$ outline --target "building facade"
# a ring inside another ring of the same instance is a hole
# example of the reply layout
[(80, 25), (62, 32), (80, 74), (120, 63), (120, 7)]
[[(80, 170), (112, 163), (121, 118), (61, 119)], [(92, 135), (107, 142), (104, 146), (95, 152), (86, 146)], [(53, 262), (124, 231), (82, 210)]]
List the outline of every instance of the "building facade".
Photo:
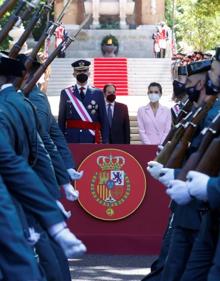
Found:
[[(112, 22), (119, 21), (119, 28), (127, 28), (128, 24), (136, 26), (143, 25), (152, 25), (156, 24), (164, 19), (165, 4), (165, 0), (135, 0), (137, 1), (129, 0), (72, 0), (63, 19), (63, 23), (66, 25), (77, 25), (81, 23), (84, 18), (85, 12), (89, 12), (92, 14), (91, 25), (94, 29), (100, 27), (100, 24), (106, 21), (112, 20)], [(55, 18), (58, 17), (61, 11), (67, 0), (56, 0), (54, 5), (55, 13)]]

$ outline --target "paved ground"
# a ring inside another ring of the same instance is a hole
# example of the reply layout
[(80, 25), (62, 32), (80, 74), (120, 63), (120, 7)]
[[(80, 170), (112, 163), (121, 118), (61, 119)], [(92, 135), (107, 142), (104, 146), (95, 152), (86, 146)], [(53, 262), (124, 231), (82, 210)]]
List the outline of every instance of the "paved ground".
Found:
[(121, 281), (125, 280), (132, 281), (139, 281), (149, 272), (149, 268), (152, 262), (156, 257), (154, 256), (136, 256), (100, 255), (86, 255), (81, 259), (75, 260), (71, 260), (70, 263), (71, 272), (72, 276), (72, 280), (77, 281)]

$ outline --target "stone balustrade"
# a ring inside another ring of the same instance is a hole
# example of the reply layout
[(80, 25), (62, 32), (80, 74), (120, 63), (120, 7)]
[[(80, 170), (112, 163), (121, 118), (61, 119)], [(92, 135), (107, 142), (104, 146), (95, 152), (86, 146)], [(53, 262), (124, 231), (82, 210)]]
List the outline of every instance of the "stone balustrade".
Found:
[(126, 17), (133, 14), (134, 12), (135, 2), (132, 0), (86, 0), (88, 1), (84, 1), (84, 5), (86, 13), (87, 14), (92, 14), (93, 22), (91, 28), (96, 28), (100, 27), (99, 17), (102, 15), (109, 16), (119, 16), (120, 22), (120, 27), (121, 29), (125, 29), (127, 28)]

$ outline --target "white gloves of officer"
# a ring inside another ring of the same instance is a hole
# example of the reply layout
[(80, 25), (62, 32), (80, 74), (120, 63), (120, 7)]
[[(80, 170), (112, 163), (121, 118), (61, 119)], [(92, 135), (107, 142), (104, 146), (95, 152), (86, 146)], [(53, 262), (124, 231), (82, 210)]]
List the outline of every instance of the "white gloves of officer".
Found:
[(59, 200), (56, 200), (56, 203), (59, 208), (64, 215), (67, 219), (71, 217), (71, 211), (66, 211), (66, 210), (63, 205)]
[(64, 183), (63, 187), (66, 197), (66, 199), (70, 201), (74, 201), (78, 199), (79, 197), (79, 191), (75, 190), (73, 186), (69, 183), (65, 184)]
[(49, 233), (54, 239), (61, 247), (63, 250), (67, 258), (78, 258), (82, 256), (86, 251), (87, 250), (85, 245), (67, 228), (65, 222), (61, 222), (51, 226), (48, 230)]
[(73, 180), (78, 180), (82, 178), (84, 171), (81, 171), (79, 172), (72, 168), (68, 169), (67, 170), (67, 171), (72, 181)]
[(170, 183), (170, 181), (174, 180), (174, 169), (166, 168), (162, 168), (160, 171), (159, 177), (158, 180), (167, 187), (169, 187)]
[(197, 198), (198, 200), (207, 201), (207, 187), (210, 177), (202, 173), (194, 171), (189, 171), (187, 175), (187, 184), (189, 191), (190, 195), (191, 195)]
[(33, 246), (37, 243), (40, 238), (40, 233), (36, 232), (34, 228), (33, 227), (29, 227), (28, 229), (29, 231), (29, 235), (27, 239), (29, 245)]
[(182, 205), (189, 203), (193, 197), (197, 198), (198, 200), (207, 201), (207, 188), (208, 182), (210, 177), (202, 173), (194, 171), (190, 171), (187, 175), (187, 181), (185, 182), (178, 180), (174, 180), (170, 182), (170, 185), (166, 192), (171, 198), (172, 199), (179, 204)]
[(157, 179), (163, 184), (168, 187), (171, 180), (174, 180), (174, 169), (167, 168), (163, 168), (163, 165), (155, 161), (152, 161), (148, 162), (147, 170), (151, 175), (153, 177), (156, 179)]
[(163, 165), (155, 161), (149, 161), (148, 163), (147, 170), (151, 175), (153, 178), (158, 179), (161, 171), (163, 167)]
[(179, 180), (171, 180), (170, 183), (169, 187), (166, 191), (166, 192), (170, 197), (173, 200), (180, 205), (184, 205), (190, 202), (191, 200), (191, 198), (188, 187), (186, 182)]

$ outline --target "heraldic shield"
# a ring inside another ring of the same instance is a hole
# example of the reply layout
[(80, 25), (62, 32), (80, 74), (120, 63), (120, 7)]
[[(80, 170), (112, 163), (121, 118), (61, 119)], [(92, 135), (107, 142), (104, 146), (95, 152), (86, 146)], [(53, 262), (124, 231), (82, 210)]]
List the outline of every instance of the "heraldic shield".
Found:
[(84, 175), (82, 179), (76, 182), (76, 187), (80, 193), (79, 202), (83, 209), (91, 215), (99, 219), (111, 221), (121, 219), (126, 217), (133, 213), (140, 205), (146, 193), (146, 180), (144, 171), (136, 159), (128, 153), (118, 149), (102, 149), (90, 154), (80, 165), (79, 170), (84, 170)]

